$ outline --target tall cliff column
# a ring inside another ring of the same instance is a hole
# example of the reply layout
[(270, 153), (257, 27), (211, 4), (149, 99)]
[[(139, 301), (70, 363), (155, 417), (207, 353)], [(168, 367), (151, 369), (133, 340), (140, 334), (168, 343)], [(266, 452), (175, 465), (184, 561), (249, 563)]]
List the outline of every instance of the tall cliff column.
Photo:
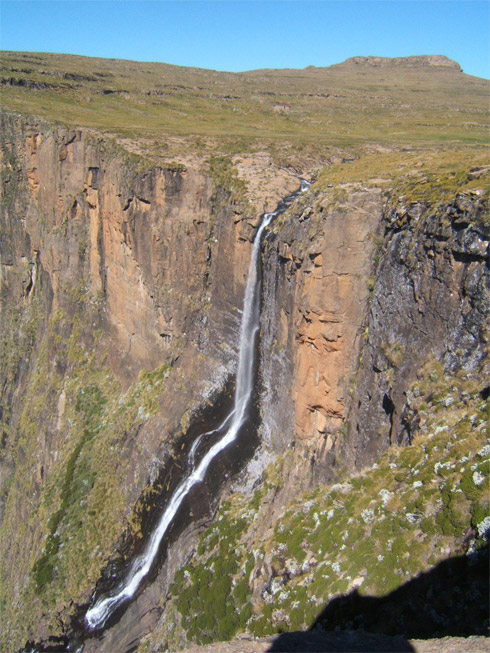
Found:
[(379, 228), (382, 216), (383, 194), (379, 188), (347, 185), (336, 189), (328, 189), (317, 198), (312, 191), (302, 199), (302, 209), (295, 214), (291, 211), (279, 227), (276, 238), (270, 241), (266, 262), (264, 332), (262, 355), (264, 390), (262, 401), (265, 437), (275, 451), (282, 451), (295, 446), (299, 455), (316, 459), (315, 472), (319, 477), (331, 476), (336, 452), (341, 440), (346, 417), (346, 401), (362, 340), (369, 293), (368, 282), (373, 266), (374, 235)]
[(482, 188), (454, 195), (453, 199), (433, 205), (423, 202), (406, 203), (404, 199), (394, 198), (387, 206), (383, 222), (385, 230), (382, 256), (372, 286), (373, 294), (368, 318), (367, 335), (353, 400), (346, 453), (359, 467), (373, 462), (391, 444), (408, 444), (413, 437), (417, 425), (411, 423), (408, 392), (424, 364), (439, 361), (447, 373), (475, 374), (484, 380), (485, 372), (479, 368), (488, 360), (488, 317), (490, 302), (490, 277), (488, 265), (488, 253), (490, 234), (487, 203)]

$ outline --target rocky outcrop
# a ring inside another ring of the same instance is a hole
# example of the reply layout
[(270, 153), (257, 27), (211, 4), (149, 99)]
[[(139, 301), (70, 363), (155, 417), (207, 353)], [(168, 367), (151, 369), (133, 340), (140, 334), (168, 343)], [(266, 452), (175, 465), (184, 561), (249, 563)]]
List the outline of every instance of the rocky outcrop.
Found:
[(373, 281), (365, 343), (359, 367), (350, 416), (347, 444), (349, 456), (357, 467), (373, 462), (389, 444), (411, 443), (418, 424), (412, 421), (407, 400), (408, 389), (425, 363), (433, 359), (441, 361), (446, 371), (474, 373), (478, 371), (488, 355), (488, 307), (490, 303), (490, 279), (488, 263), (488, 251), (490, 235), (487, 200), (483, 198), (483, 190), (472, 193), (460, 194), (451, 203), (433, 206), (416, 203), (407, 206), (403, 200), (384, 212), (384, 241), (380, 242), (379, 265)]
[[(49, 278), (53, 293), (53, 311), (61, 307), (67, 286), (88, 283), (90, 293), (104, 303), (105, 331), (109, 331), (116, 353), (111, 363), (132, 376), (143, 367), (152, 367), (156, 360), (167, 360), (175, 342), (188, 334), (191, 340), (198, 341), (195, 312), (200, 306), (212, 266), (219, 265), (219, 256), (214, 257), (216, 240), (212, 233), (215, 220), (211, 215), (209, 179), (194, 171), (156, 168), (138, 169), (144, 163), (127, 157), (124, 165), (124, 152), (104, 152), (105, 145), (83, 130), (42, 132), (35, 126), (25, 126), (25, 143), (16, 142), (21, 168), (15, 172), (27, 175), (29, 193), (26, 197), (25, 232), (29, 235), (32, 260), (36, 251), (39, 263)], [(221, 295), (222, 302), (232, 301), (242, 279), (230, 283), (228, 296)], [(183, 247), (169, 247), (169, 242), (181, 242)]]
[(346, 186), (339, 189), (329, 189), (317, 197), (312, 191), (301, 199), (303, 206), (275, 228), (276, 234), (270, 239), (265, 260), (264, 305), (261, 373), (264, 389), (262, 404), (264, 438), (276, 452), (296, 447), (300, 456), (314, 460), (315, 474), (333, 475), (334, 456), (345, 423), (349, 384), (355, 372), (356, 360), (361, 345), (369, 292), (367, 281), (372, 272), (374, 237), (382, 220), (383, 194), (380, 189), (357, 186)]
[(460, 65), (455, 61), (443, 55), (423, 55), (421, 56), (415, 56), (392, 58), (369, 56), (365, 57), (361, 56), (353, 57), (348, 59), (338, 66), (349, 66), (356, 65), (372, 67), (405, 67), (409, 68), (426, 67), (442, 67), (455, 69), (462, 72)]
[[(96, 351), (97, 366), (105, 365), (126, 390), (142, 370), (168, 364), (176, 373), (169, 397), (164, 390), (161, 400), (166, 406), (164, 422), (146, 430), (144, 446), (158, 459), (161, 445), (169, 433), (179, 428), (184, 413), (221, 385), (233, 367), (238, 320), (235, 309), (240, 304), (250, 242), (241, 237), (240, 217), (229, 221), (226, 207), (214, 209), (211, 201), (212, 181), (198, 171), (153, 167), (85, 131), (54, 129), (4, 116), (3, 162), (6, 172), (2, 210), (2, 331), (7, 337), (20, 314), (21, 329), (35, 307), (41, 317), (32, 328), (31, 355), (24, 357), (21, 350), (3, 390), (9, 410), (8, 432), (16, 432), (28, 375), (35, 370), (36, 356), (50, 322), (70, 321), (61, 338), (69, 337), (75, 320), (81, 345)], [(62, 441), (64, 394), (60, 395), (55, 423), (49, 429), (53, 449), (57, 453), (43, 461), (43, 474), (48, 477)], [(206, 374), (194, 374), (200, 365), (207, 368)], [(17, 305), (17, 317), (10, 312)]]

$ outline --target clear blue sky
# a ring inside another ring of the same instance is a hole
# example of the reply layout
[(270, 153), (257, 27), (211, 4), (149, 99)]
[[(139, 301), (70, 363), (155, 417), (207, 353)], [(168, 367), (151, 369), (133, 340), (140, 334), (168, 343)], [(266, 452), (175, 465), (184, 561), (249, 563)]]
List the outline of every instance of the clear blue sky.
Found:
[(302, 68), (308, 65), (327, 66), (357, 55), (402, 56), (421, 54), (444, 54), (457, 61), (466, 73), (482, 77), (490, 77), (490, 4), (488, 0), (331, 0), (310, 1), (306, 0), (244, 1), (225, 0), (208, 2), (193, 0), (122, 0), (116, 1), (78, 0), (0, 0), (0, 50), (56, 52), (102, 57), (161, 62), (220, 70), (239, 71), (261, 68)]

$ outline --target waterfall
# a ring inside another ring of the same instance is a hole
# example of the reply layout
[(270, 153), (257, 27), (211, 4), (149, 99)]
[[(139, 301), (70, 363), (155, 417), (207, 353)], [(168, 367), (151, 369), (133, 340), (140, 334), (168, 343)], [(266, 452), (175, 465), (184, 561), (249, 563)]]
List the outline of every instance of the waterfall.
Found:
[[(306, 180), (301, 180), (301, 189), (288, 197), (279, 204), (275, 212), (265, 214), (255, 236), (247, 277), (240, 331), (238, 364), (233, 409), (218, 428), (199, 436), (192, 446), (188, 456), (189, 472), (175, 490), (144, 550), (133, 562), (125, 578), (109, 595), (99, 598), (93, 606), (86, 612), (85, 621), (90, 629), (101, 628), (114, 611), (122, 604), (134, 596), (143, 580), (148, 573), (157, 555), (160, 544), (180, 506), (192, 487), (203, 480), (210, 464), (217, 454), (235, 440), (239, 431), (247, 417), (247, 411), (253, 391), (253, 379), (255, 337), (259, 327), (260, 308), (259, 273), (259, 259), (262, 235), (265, 229), (278, 214), (284, 211), (297, 195), (310, 187)], [(197, 448), (203, 437), (223, 431), (225, 432), (220, 439), (212, 445), (196, 467), (194, 459)]]

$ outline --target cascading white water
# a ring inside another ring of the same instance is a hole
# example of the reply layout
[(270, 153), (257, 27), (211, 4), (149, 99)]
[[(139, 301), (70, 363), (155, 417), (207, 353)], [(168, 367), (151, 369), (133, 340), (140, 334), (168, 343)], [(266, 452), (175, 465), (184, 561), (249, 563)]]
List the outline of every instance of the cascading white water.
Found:
[[(203, 481), (208, 467), (217, 454), (234, 441), (245, 420), (253, 389), (253, 378), (255, 335), (259, 327), (259, 315), (258, 262), (263, 231), (277, 214), (281, 213), (298, 193), (295, 193), (280, 204), (275, 212), (265, 214), (256, 235), (248, 271), (240, 331), (239, 352), (236, 384), (233, 409), (218, 428), (200, 435), (193, 444), (188, 456), (190, 473), (177, 487), (162, 515), (143, 553), (134, 560), (126, 577), (112, 593), (105, 597), (101, 597), (86, 613), (85, 620), (90, 629), (101, 628), (113, 612), (123, 603), (133, 597), (144, 577), (148, 574), (157, 554), (161, 541), (189, 490), (196, 484)], [(194, 460), (196, 451), (203, 437), (220, 432), (226, 428), (224, 434), (208, 451), (196, 467)], [(306, 191), (311, 184), (302, 178), (300, 192)]]
[[(100, 628), (119, 606), (134, 595), (143, 579), (149, 572), (157, 553), (163, 537), (189, 490), (196, 484), (203, 481), (208, 467), (217, 454), (234, 441), (245, 419), (253, 388), (253, 374), (255, 335), (259, 327), (259, 297), (257, 280), (260, 245), (263, 232), (278, 212), (265, 214), (255, 238), (247, 279), (240, 333), (238, 367), (233, 409), (219, 428), (204, 434), (196, 440), (189, 454), (190, 473), (177, 487), (164, 512), (143, 553), (135, 559), (123, 583), (111, 594), (98, 600), (87, 612), (85, 618), (87, 624), (91, 629)], [(203, 436), (218, 432), (226, 426), (227, 422), (231, 422), (220, 440), (215, 443), (204, 456), (198, 465), (194, 467), (194, 458), (197, 447)]]

